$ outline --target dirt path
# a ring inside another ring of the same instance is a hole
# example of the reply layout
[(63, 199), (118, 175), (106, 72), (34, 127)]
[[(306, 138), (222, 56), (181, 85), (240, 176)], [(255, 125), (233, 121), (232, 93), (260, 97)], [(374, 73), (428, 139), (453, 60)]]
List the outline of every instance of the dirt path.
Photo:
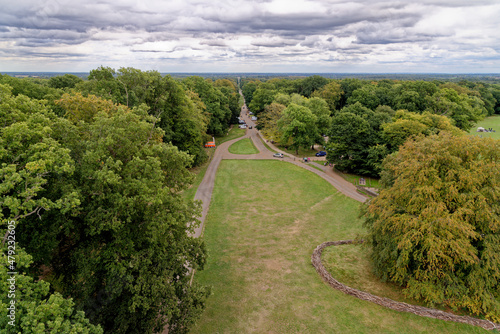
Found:
[[(247, 109), (245, 104), (241, 110), (240, 116), (246, 121), (247, 125), (251, 125), (252, 129), (246, 129), (246, 135), (226, 142), (217, 147), (211, 162), (209, 165), (205, 175), (196, 192), (194, 199), (202, 201), (202, 215), (200, 219), (201, 223), (199, 227), (195, 230), (195, 237), (201, 236), (203, 229), (206, 215), (208, 211), (214, 186), (215, 177), (217, 169), (222, 159), (281, 159), (273, 157), (273, 152), (267, 149), (263, 143), (263, 139), (256, 128), (254, 123), (247, 114)], [(276, 147), (270, 143), (267, 143), (272, 149), (285, 155), (283, 159), (285, 161), (306, 169), (314, 173), (323, 178), (343, 194), (360, 202), (365, 202), (367, 198), (358, 192), (355, 186), (334, 172), (331, 167), (319, 165), (313, 162), (305, 163), (300, 159), (289, 155)], [(244, 138), (250, 138), (260, 153), (248, 155), (233, 154), (228, 152), (229, 145)], [(323, 171), (321, 171), (311, 166), (312, 164)]]

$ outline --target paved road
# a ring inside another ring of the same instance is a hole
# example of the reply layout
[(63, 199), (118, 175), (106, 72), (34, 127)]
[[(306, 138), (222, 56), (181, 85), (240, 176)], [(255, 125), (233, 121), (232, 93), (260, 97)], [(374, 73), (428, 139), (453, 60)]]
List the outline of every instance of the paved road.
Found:
[[(201, 224), (195, 231), (195, 237), (199, 237), (202, 233), (206, 215), (208, 211), (214, 186), (215, 177), (217, 169), (222, 159), (281, 159), (273, 157), (273, 153), (264, 146), (263, 140), (259, 132), (255, 127), (255, 123), (250, 118), (247, 114), (248, 110), (245, 104), (241, 111), (241, 115), (248, 125), (252, 125), (252, 129), (247, 129), (245, 136), (224, 143), (217, 147), (211, 162), (202, 181), (197, 190), (194, 199), (202, 201), (202, 209)], [(334, 172), (331, 167), (314, 164), (323, 171), (310, 166), (313, 162), (305, 163), (300, 159), (289, 155), (276, 147), (270, 143), (266, 143), (272, 149), (285, 155), (283, 159), (285, 161), (306, 169), (314, 173), (323, 178), (343, 194), (360, 202), (364, 202), (368, 199), (357, 191), (355, 186)], [(228, 152), (229, 146), (243, 138), (250, 138), (260, 153), (248, 155), (232, 154)]]

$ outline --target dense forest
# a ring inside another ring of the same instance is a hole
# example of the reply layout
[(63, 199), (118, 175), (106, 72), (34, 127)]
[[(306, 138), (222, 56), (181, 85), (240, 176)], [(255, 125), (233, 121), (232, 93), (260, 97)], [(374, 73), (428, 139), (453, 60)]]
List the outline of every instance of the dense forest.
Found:
[(397, 151), (399, 147), (410, 137), (420, 134), (429, 135), (447, 131), (457, 134), (471, 129), (476, 122), (487, 116), (500, 112), (500, 84), (474, 81), (406, 81), (383, 79), (377, 81), (348, 78), (339, 80), (326, 78), (319, 76), (312, 76), (307, 78), (294, 80), (274, 78), (264, 81), (248, 79), (243, 80), (242, 91), (250, 110), (259, 117), (259, 128), (266, 137), (282, 146), (297, 149), (317, 144), (326, 147), (328, 161), (335, 164), (337, 169), (363, 175), (379, 176), (382, 161), (387, 155)]
[[(55, 326), (62, 332), (72, 329), (84, 333), (159, 333), (166, 325), (171, 333), (186, 333), (202, 312), (210, 288), (190, 283), (189, 270), (203, 268), (207, 256), (203, 241), (190, 237), (200, 212), (198, 203), (186, 200), (181, 194), (194, 181), (190, 169), (208, 161), (203, 145), (211, 136), (223, 136), (236, 121), (241, 108), (240, 88), (250, 110), (258, 116), (258, 127), (269, 140), (294, 149), (319, 145), (328, 150), (327, 159), (339, 169), (365, 175), (379, 176), (384, 166), (388, 167), (402, 146), (418, 137), (433, 138), (444, 133), (460, 136), (482, 118), (500, 112), (500, 83), (493, 81), (396, 80), (392, 79), (368, 80), (354, 78), (330, 79), (324, 77), (255, 79), (219, 78), (215, 80), (194, 76), (175, 78), (152, 71), (98, 67), (85, 79), (69, 74), (42, 79), (22, 78), (0, 75), (0, 116), (2, 123), (0, 138), (2, 223), (4, 259), (7, 264), (8, 226), (15, 226), (15, 259), (18, 291), (16, 325), (25, 333), (48, 330)], [(1, 289), (8, 290), (8, 269), (0, 267)], [(373, 209), (369, 212), (372, 231), (377, 231), (375, 222), (382, 214)], [(9, 301), (2, 293), (0, 304), (5, 311)], [(386, 172), (387, 183), (391, 185), (397, 176)], [(9, 318), (1, 316), (0, 328), (5, 328)]]
[[(198, 223), (192, 219), (199, 216), (199, 204), (182, 198), (181, 193), (190, 186), (193, 179), (189, 169), (202, 163), (207, 159), (203, 144), (208, 136), (225, 134), (239, 113), (239, 96), (235, 80), (221, 79), (213, 81), (194, 76), (178, 80), (153, 71), (145, 72), (131, 68), (112, 69), (101, 67), (90, 72), (87, 81), (70, 74), (44, 79), (21, 79), (4, 75), (0, 77), (1, 157), (1, 180), (2, 224), (4, 255), (7, 264), (7, 246), (15, 257), (17, 297), (16, 327), (26, 334), (38, 329), (95, 333), (141, 333), (161, 332), (166, 325), (171, 333), (185, 333), (201, 312), (210, 289), (190, 283), (190, 270), (203, 267), (206, 255), (203, 241), (189, 236)], [(2, 291), (7, 291), (8, 269), (1, 266)], [(0, 327), (7, 331), (9, 318), (1, 316)], [(2, 294), (0, 301), (3, 310), (7, 310), (7, 294)], [(15, 232), (15, 242), (6, 240), (13, 228)]]

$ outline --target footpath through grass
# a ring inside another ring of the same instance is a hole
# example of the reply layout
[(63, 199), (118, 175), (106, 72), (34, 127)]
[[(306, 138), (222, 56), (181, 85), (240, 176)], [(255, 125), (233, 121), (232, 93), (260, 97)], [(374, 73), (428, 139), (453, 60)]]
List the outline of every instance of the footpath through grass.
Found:
[(246, 138), (239, 140), (232, 144), (228, 149), (229, 152), (233, 154), (255, 154), (259, 153), (258, 149), (255, 146), (253, 142), (250, 138)]
[(208, 251), (208, 262), (205, 270), (197, 273), (195, 279), (202, 283), (213, 286), (213, 295), (207, 300), (207, 308), (191, 333), (487, 333), (484, 329), (389, 310), (377, 305), (351, 297), (331, 288), (323, 282), (311, 264), (311, 255), (314, 248), (324, 241), (354, 238), (363, 231), (358, 215), (359, 203), (340, 194), (332, 186), (315, 174), (284, 161), (232, 160), (223, 160), (218, 169), (213, 196), (206, 222), (204, 236)]
[[(476, 124), (469, 132), (470, 135), (478, 136), (482, 136), (482, 138), (487, 138), (500, 139), (500, 115), (496, 115), (488, 117), (487, 117), (481, 121)], [(492, 129), (496, 131), (497, 132), (487, 132), (489, 133), (481, 132), (476, 132), (478, 127), (482, 127), (486, 129), (492, 128)]]

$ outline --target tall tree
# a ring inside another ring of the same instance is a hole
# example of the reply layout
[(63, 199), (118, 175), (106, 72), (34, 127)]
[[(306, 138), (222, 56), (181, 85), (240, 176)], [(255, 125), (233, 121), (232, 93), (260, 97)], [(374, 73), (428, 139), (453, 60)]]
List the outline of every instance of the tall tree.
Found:
[(261, 114), (258, 120), (258, 126), (265, 137), (275, 142), (279, 142), (281, 138), (281, 132), (279, 131), (278, 124), (279, 119), (282, 117), (282, 112), (287, 106), (274, 102), (269, 105), (265, 107), (265, 111)]
[(279, 130), (282, 134), (281, 141), (281, 145), (288, 145), (295, 149), (297, 155), (299, 147), (307, 147), (312, 145), (317, 137), (316, 120), (316, 116), (306, 107), (291, 103), (287, 108), (283, 110), (281, 119), (277, 122)]
[(53, 178), (43, 194), (53, 200), (67, 194), (77, 194), (76, 203), (68, 210), (52, 210), (39, 213), (41, 218), (30, 216), (19, 230), (22, 240), (37, 262), (49, 266), (64, 295), (72, 296), (78, 308), (84, 310), (92, 323), (99, 323), (108, 333), (148, 333), (162, 331), (165, 324), (172, 333), (185, 332), (201, 312), (208, 292), (205, 288), (189, 284), (189, 270), (203, 267), (205, 252), (203, 242), (190, 236), (196, 224), (192, 221), (200, 212), (196, 205), (183, 199), (180, 192), (188, 187), (192, 177), (186, 168), (191, 164), (191, 158), (170, 144), (163, 142), (163, 131), (154, 125), (159, 121), (146, 113), (146, 107), (132, 109), (117, 106), (112, 112), (98, 112), (91, 121), (74, 120), (74, 125), (56, 126), (51, 136), (70, 150), (75, 170), (72, 176)]
[(377, 275), (386, 280), (392, 281), (403, 286), (408, 296), (433, 304), (443, 304), (455, 310), (464, 309), (495, 321), (500, 320), (500, 222), (500, 141), (465, 136), (457, 137), (444, 132), (440, 134), (407, 141), (396, 154), (389, 156), (383, 163), (382, 183), (384, 187), (377, 198), (373, 199), (365, 210), (366, 224), (369, 231), (368, 239), (372, 248), (372, 259)]
[(310, 95), (313, 97), (319, 97), (324, 99), (327, 103), (329, 107), (331, 112), (339, 109), (340, 105), (340, 100), (343, 93), (341, 86), (338, 82), (332, 81), (327, 84), (321, 88), (315, 91)]

